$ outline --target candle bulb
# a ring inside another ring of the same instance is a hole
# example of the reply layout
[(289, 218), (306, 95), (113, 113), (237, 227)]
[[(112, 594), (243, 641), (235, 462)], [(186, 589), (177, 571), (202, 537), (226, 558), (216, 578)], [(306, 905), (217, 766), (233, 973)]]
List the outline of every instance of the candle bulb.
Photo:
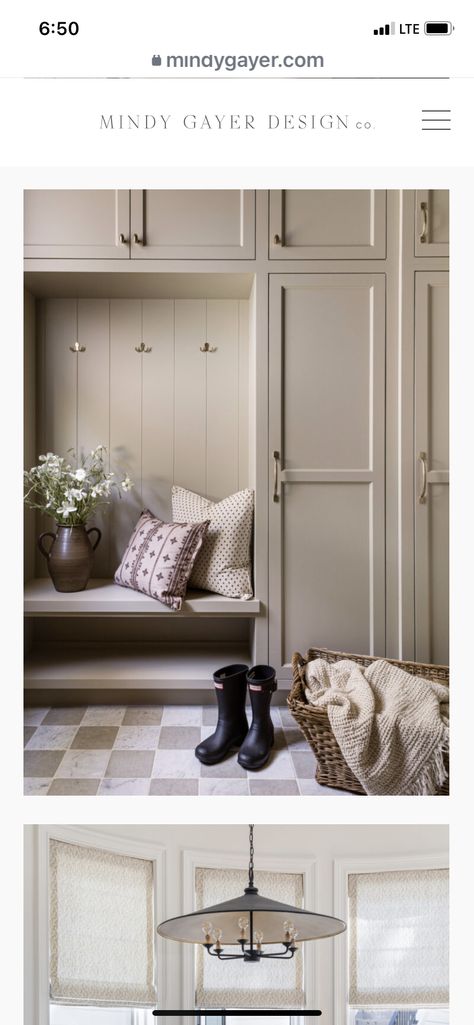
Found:
[(213, 927), (211, 922), (205, 922), (202, 927), (202, 931), (204, 935), (205, 939), (205, 943), (208, 944), (212, 942), (211, 935), (212, 935)]
[(240, 940), (246, 940), (246, 932), (249, 923), (247, 918), (242, 916), (238, 920), (238, 924), (240, 931)]
[(217, 928), (214, 932), (214, 942), (215, 950), (217, 951), (221, 951), (222, 949), (221, 941), (222, 935), (222, 930)]
[(261, 931), (256, 931), (255, 933), (256, 947), (259, 952), (262, 948), (263, 934)]

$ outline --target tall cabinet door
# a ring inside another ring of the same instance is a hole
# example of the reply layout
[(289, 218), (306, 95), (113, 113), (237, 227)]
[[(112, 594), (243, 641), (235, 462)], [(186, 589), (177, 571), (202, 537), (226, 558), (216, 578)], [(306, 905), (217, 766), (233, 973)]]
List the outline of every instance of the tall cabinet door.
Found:
[(133, 190), (131, 196), (131, 259), (250, 259), (255, 257), (255, 194), (252, 190)]
[(449, 313), (448, 272), (423, 272), (416, 274), (415, 295), (415, 584), (415, 657), (418, 662), (448, 664), (449, 597)]
[(350, 652), (385, 654), (384, 504), (385, 382), (385, 276), (381, 274), (272, 275), (270, 326), (270, 609), (270, 661), (277, 667), (280, 678), (289, 678), (292, 653), (314, 645)]

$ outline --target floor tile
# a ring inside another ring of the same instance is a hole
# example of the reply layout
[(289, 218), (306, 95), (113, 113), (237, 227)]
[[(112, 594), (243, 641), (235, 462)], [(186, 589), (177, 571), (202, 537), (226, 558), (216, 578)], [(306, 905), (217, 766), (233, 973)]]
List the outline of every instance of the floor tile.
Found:
[(72, 749), (91, 750), (111, 750), (118, 732), (118, 727), (108, 726), (80, 726), (77, 731), (75, 738), (71, 746)]
[(24, 773), (25, 777), (53, 777), (63, 757), (64, 751), (36, 750), (35, 751), (25, 750), (24, 755)]
[(106, 706), (91, 706), (86, 710), (81, 726), (96, 726), (100, 725), (107, 726), (120, 726), (126, 711), (126, 707)]
[(190, 779), (200, 776), (201, 765), (194, 755), (194, 751), (168, 750), (164, 750), (158, 749), (155, 755), (152, 773), (153, 778), (171, 779), (169, 778)]
[(237, 763), (237, 755), (235, 754), (215, 765), (201, 765), (201, 774), (202, 778), (219, 778), (223, 779), (232, 778), (246, 778), (246, 771)]
[(99, 779), (65, 778), (55, 778), (51, 783), (48, 791), (48, 795), (53, 796), (92, 796), (96, 794), (99, 784)]
[(104, 775), (110, 755), (109, 751), (70, 750), (65, 753), (56, 775), (61, 779), (70, 778), (101, 779)]
[(50, 709), (48, 708), (24, 708), (24, 721), (25, 725), (40, 725), (46, 715)]
[(198, 793), (198, 779), (158, 779), (156, 778), (151, 780), (149, 795), (174, 796), (196, 796)]
[(119, 749), (123, 750), (128, 749), (151, 750), (156, 750), (160, 733), (160, 726), (126, 726), (119, 728), (114, 745), (115, 750)]
[(161, 727), (160, 737), (158, 745), (159, 749), (170, 750), (174, 749), (189, 750), (194, 748), (201, 742), (201, 728), (190, 726), (165, 726)]
[(278, 707), (272, 707), (270, 710), (271, 717), (273, 722), (275, 726), (280, 726), (282, 725), (281, 721), (280, 710)]
[(24, 782), (24, 794), (27, 796), (44, 796), (47, 794), (51, 781), (51, 777), (45, 778), (32, 778), (25, 777)]
[(107, 795), (111, 796), (130, 795), (149, 795), (150, 778), (109, 778), (101, 781), (98, 791), (98, 796)]
[(132, 778), (150, 778), (152, 771), (154, 755), (153, 751), (143, 750), (114, 750), (111, 754), (104, 777)]
[(304, 752), (296, 751), (291, 755), (295, 768), (297, 777), (301, 779), (303, 778), (310, 779), (314, 778), (316, 769), (316, 759), (312, 752)]
[(250, 794), (253, 796), (294, 796), (299, 794), (299, 792), (296, 780), (278, 779), (255, 779), (251, 778), (249, 781)]
[(308, 779), (302, 778), (297, 781), (301, 795), (306, 796), (329, 797), (356, 797), (361, 795), (359, 795), (330, 787), (322, 786), (314, 779)]
[(287, 749), (282, 750), (273, 749), (268, 763), (263, 769), (257, 770), (251, 773), (249, 778), (264, 778), (284, 780), (293, 779), (296, 774), (291, 758)]
[(24, 746), (26, 746), (28, 742), (36, 731), (36, 726), (31, 725), (24, 725)]
[(70, 747), (75, 735), (77, 728), (76, 726), (38, 726), (27, 745), (27, 750), (58, 750), (65, 751)]
[(285, 739), (287, 744), (291, 751), (303, 751), (307, 753), (310, 751), (308, 742), (299, 729), (295, 727), (296, 728), (284, 728)]
[(43, 720), (41, 725), (79, 725), (83, 718), (87, 708), (70, 707), (68, 708), (51, 708)]
[(199, 782), (199, 794), (202, 796), (214, 795), (219, 796), (249, 796), (249, 787), (247, 779), (229, 779), (207, 778), (202, 778)]
[(217, 719), (217, 710), (215, 706), (203, 706), (202, 711), (202, 724), (205, 726), (215, 726)]
[(164, 706), (163, 711), (162, 726), (201, 726), (202, 722), (202, 708), (199, 706)]
[(215, 730), (212, 725), (201, 726), (201, 738), (200, 736), (201, 741), (206, 740), (208, 737), (212, 736)]
[(295, 727), (295, 720), (293, 716), (288, 708), (284, 706), (279, 708), (281, 721), (283, 726)]
[(151, 706), (128, 707), (122, 720), (122, 726), (135, 725), (160, 725), (162, 720), (163, 710), (161, 706)]

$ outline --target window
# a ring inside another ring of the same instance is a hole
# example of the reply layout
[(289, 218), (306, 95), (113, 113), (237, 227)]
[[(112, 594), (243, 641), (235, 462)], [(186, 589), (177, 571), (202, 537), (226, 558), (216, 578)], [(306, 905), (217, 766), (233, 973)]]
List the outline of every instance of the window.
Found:
[(448, 1001), (448, 875), (447, 869), (419, 869), (414, 870), (350, 873), (348, 877), (349, 957), (349, 1025), (440, 1025), (449, 1021), (446, 1005)]
[[(200, 945), (196, 954), (196, 1005), (203, 1007), (220, 1007), (279, 1008), (304, 1006), (305, 998), (303, 982), (303, 956), (300, 950), (292, 960), (285, 963), (285, 973), (281, 971), (280, 962), (271, 960), (259, 962), (258, 973), (246, 972), (244, 978), (240, 962), (226, 962), (226, 972), (222, 973), (222, 966), (218, 960), (208, 956)], [(213, 905), (237, 895), (248, 884), (248, 874), (244, 870), (196, 867), (195, 872), (195, 901), (197, 909)], [(256, 885), (265, 896), (298, 907), (303, 907), (303, 874), (269, 871), (255, 872)]]
[(156, 1005), (154, 938), (154, 883), (153, 862), (142, 858), (130, 857), (107, 850), (86, 847), (53, 839), (49, 843), (50, 900), (49, 904), (50, 960), (50, 1025), (117, 1025), (141, 1025), (140, 1009)]

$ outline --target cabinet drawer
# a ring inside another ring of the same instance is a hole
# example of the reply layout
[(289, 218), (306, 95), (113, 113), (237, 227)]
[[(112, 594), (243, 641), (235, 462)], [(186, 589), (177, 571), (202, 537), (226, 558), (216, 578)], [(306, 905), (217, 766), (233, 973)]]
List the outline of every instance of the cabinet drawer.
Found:
[(255, 195), (253, 191), (233, 190), (134, 190), (131, 194), (131, 259), (253, 259), (255, 255)]
[(27, 190), (25, 194), (24, 221), (25, 258), (40, 258), (129, 259), (129, 190)]
[(386, 252), (386, 191), (362, 190), (284, 190), (270, 192), (269, 259), (384, 259)]
[(449, 190), (418, 190), (416, 194), (415, 211), (415, 256), (430, 257), (449, 256)]

